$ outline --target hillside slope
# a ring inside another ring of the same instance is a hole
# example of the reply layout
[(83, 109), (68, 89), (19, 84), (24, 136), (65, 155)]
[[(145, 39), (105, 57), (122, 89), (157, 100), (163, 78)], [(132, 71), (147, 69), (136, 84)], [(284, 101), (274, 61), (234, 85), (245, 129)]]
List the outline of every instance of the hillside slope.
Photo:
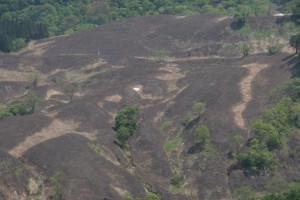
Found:
[[(8, 178), (0, 181), (0, 197), (7, 199), (23, 199), (27, 196), (36, 197), (61, 195), (62, 199), (119, 200), (128, 195), (142, 198), (149, 192), (157, 193), (167, 200), (196, 199), (233, 199), (233, 193), (239, 187), (249, 185), (260, 192), (265, 184), (275, 174), (268, 174), (264, 176), (247, 176), (240, 170), (234, 170), (229, 173), (232, 160), (228, 155), (236, 148), (232, 141), (233, 136), (239, 134), (246, 140), (251, 137), (250, 127), (253, 122), (269, 104), (269, 98), (274, 88), (281, 85), (290, 79), (292, 75), (286, 53), (268, 56), (258, 48), (253, 52), (258, 53), (241, 59), (240, 44), (251, 43), (250, 39), (231, 30), (234, 18), (212, 15), (206, 15), (183, 17), (162, 15), (135, 18), (109, 23), (92, 30), (84, 31), (68, 36), (63, 36), (31, 42), (26, 49), (17, 54), (0, 54), (0, 101), (7, 105), (21, 100), (27, 92), (28, 77), (35, 73), (39, 73), (39, 84), (33, 89), (41, 100), (34, 114), (0, 119), (0, 171), (7, 169)], [(138, 129), (128, 141), (130, 147), (125, 150), (118, 145), (114, 126), (115, 115), (125, 106), (137, 106), (140, 111)], [(207, 154), (198, 142), (194, 134), (196, 127), (201, 124), (208, 127), (211, 139), (211, 151)], [(185, 119), (197, 101), (206, 104), (205, 112), (186, 123)], [(300, 180), (299, 162), (285, 171), (279, 173), (286, 179)], [(69, 103), (69, 99), (62, 91), (71, 84), (77, 88), (73, 102)], [(177, 174), (183, 175), (182, 181), (179, 187), (170, 186), (170, 179)], [(7, 161), (19, 163), (19, 170), (10, 167)], [(271, 17), (267, 20), (272, 27), (276, 27), (276, 19)], [(253, 18), (253, 24), (260, 24), (262, 18)], [(171, 122), (172, 126), (164, 126), (166, 121)], [(30, 184), (37, 187), (28, 190)]]

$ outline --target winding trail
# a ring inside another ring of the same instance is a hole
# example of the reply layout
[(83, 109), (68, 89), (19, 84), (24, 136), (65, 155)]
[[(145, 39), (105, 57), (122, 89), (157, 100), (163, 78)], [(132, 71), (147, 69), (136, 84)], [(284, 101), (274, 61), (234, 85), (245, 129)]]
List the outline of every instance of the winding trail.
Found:
[(39, 132), (34, 133), (33, 135), (29, 136), (23, 141), (9, 151), (10, 152), (8, 153), (17, 158), (21, 157), (26, 151), (41, 143), (46, 141), (52, 139), (62, 136), (69, 133), (74, 133), (82, 136), (87, 138), (93, 141), (96, 137), (96, 133), (78, 132), (74, 131), (78, 128), (79, 128), (80, 124), (75, 122), (71, 120), (66, 121), (62, 121), (55, 119), (49, 126), (44, 128)]
[(247, 128), (245, 124), (245, 121), (242, 115), (246, 107), (251, 100), (252, 98), (252, 89), (251, 85), (253, 81), (253, 80), (259, 72), (268, 67), (268, 65), (266, 64), (260, 64), (252, 63), (254, 64), (251, 64), (240, 66), (248, 70), (248, 72), (247, 76), (243, 78), (239, 84), (240, 88), (240, 93), (242, 94), (242, 98), (240, 102), (232, 107), (232, 110), (234, 114), (234, 120), (237, 125), (242, 129), (247, 130)]

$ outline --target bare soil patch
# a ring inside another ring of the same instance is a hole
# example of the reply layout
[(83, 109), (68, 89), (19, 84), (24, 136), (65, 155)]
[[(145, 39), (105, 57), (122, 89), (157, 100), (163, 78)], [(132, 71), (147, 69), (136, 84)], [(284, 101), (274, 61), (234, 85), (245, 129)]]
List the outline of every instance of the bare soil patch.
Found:
[(118, 94), (114, 95), (105, 97), (105, 100), (111, 102), (119, 103), (122, 99), (123, 97), (121, 95)]
[(21, 157), (26, 151), (39, 144), (48, 140), (62, 136), (69, 133), (74, 133), (82, 136), (87, 138), (91, 140), (95, 139), (95, 133), (79, 132), (75, 130), (80, 127), (80, 123), (75, 122), (71, 120), (66, 121), (62, 121), (55, 119), (49, 126), (44, 128), (39, 132), (37, 132), (32, 135), (27, 137), (24, 141), (20, 143), (8, 152), (12, 155), (17, 158)]
[(169, 73), (166, 73), (155, 76), (157, 77), (154, 78), (165, 81), (167, 85), (169, 93), (170, 92), (178, 89), (177, 84), (178, 80), (179, 80), (185, 77), (186, 76), (184, 72), (183, 72), (178, 68), (175, 66), (166, 66), (161, 68), (158, 70), (164, 71)]
[(245, 129), (246, 129), (245, 123), (244, 119), (242, 115), (248, 103), (251, 101), (252, 97), (252, 89), (251, 85), (253, 80), (258, 73), (262, 70), (268, 67), (268, 65), (266, 64), (262, 64), (252, 63), (254, 64), (242, 65), (241, 67), (245, 68), (249, 71), (248, 72), (247, 76), (243, 78), (241, 82), (239, 84), (240, 88), (240, 92), (242, 95), (242, 100), (232, 108), (232, 110), (234, 114), (234, 118), (235, 122), (240, 128)]
[(13, 81), (17, 82), (22, 81), (26, 81), (26, 79), (29, 75), (29, 73), (25, 72), (16, 71), (8, 70), (1, 68), (0, 69), (0, 81)]

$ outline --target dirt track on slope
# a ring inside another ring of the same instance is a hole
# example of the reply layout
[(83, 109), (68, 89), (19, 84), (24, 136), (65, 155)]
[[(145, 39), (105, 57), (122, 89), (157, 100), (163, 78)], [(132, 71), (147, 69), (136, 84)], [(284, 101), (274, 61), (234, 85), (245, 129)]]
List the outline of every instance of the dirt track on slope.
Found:
[(231, 109), (234, 113), (234, 120), (237, 125), (241, 128), (244, 129), (248, 129), (246, 128), (244, 119), (242, 115), (248, 103), (251, 101), (252, 97), (252, 89), (251, 85), (253, 80), (257, 74), (268, 66), (267, 64), (260, 64), (252, 63), (254, 64), (251, 64), (240, 66), (248, 70), (248, 72), (247, 76), (243, 78), (239, 84), (240, 88), (240, 92), (242, 95), (242, 100)]
[(39, 144), (48, 140), (62, 136), (69, 133), (74, 133), (82, 136), (92, 140), (95, 139), (95, 133), (79, 132), (74, 131), (79, 127), (80, 127), (80, 124), (70, 120), (66, 121), (55, 120), (47, 127), (46, 127), (39, 132), (37, 132), (30, 136), (25, 139), (25, 140), (9, 151), (9, 153), (13, 156), (17, 158), (21, 157), (26, 151)]

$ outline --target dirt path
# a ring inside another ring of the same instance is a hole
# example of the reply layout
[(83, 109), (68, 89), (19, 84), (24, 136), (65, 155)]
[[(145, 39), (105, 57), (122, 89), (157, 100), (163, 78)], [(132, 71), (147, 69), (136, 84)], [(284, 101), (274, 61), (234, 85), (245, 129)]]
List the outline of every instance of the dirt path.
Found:
[(165, 57), (161, 58), (157, 57), (148, 57), (138, 56), (134, 58), (145, 60), (156, 61), (173, 62), (178, 62), (195, 61), (201, 60), (218, 59), (222, 59), (235, 58), (239, 58), (237, 57), (230, 57), (212, 56), (200, 56), (182, 57)]
[(39, 132), (37, 132), (32, 135), (28, 137), (22, 142), (9, 151), (9, 153), (13, 156), (17, 158), (21, 157), (26, 151), (35, 146), (45, 141), (59, 137), (69, 133), (73, 133), (78, 134), (89, 139), (94, 140), (97, 134), (93, 133), (82, 132), (78, 132), (74, 131), (79, 127), (80, 124), (75, 122), (71, 120), (67, 121), (62, 121), (55, 119), (49, 126), (44, 128)]
[(253, 80), (258, 73), (262, 70), (268, 67), (268, 65), (266, 64), (258, 64), (252, 63), (254, 64), (244, 65), (240, 67), (247, 68), (248, 72), (247, 76), (243, 78), (239, 84), (240, 88), (240, 93), (242, 94), (242, 98), (240, 102), (237, 104), (233, 106), (232, 110), (234, 114), (234, 119), (236, 124), (241, 128), (247, 130), (244, 119), (242, 115), (248, 103), (251, 101), (252, 97), (252, 89), (251, 85)]

